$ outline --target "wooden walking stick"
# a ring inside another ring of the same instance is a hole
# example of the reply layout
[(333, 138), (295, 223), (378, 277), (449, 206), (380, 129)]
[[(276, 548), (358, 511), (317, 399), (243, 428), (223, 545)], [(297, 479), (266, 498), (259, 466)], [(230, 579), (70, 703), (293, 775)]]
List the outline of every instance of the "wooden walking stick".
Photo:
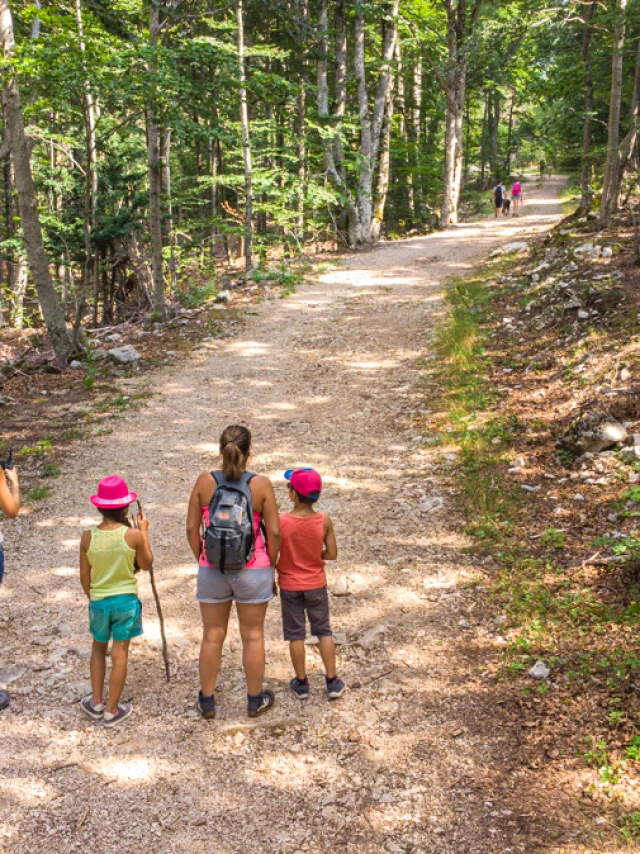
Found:
[[(163, 617), (161, 605), (157, 589), (154, 570), (152, 565), (149, 571), (150, 581), (160, 625), (162, 647), (162, 651), (165, 668), (166, 678), (169, 683), (170, 680), (170, 669), (167, 644)], [(138, 499), (137, 504), (139, 513), (142, 513), (141, 503)]]

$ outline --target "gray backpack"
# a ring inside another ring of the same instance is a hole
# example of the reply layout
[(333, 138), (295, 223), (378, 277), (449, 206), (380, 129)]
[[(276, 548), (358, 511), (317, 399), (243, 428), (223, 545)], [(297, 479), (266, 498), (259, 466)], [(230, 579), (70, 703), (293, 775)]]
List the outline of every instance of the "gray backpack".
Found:
[(253, 525), (253, 505), (249, 482), (254, 477), (254, 473), (244, 472), (238, 481), (229, 481), (221, 471), (211, 471), (217, 485), (209, 506), (209, 523), (204, 532), (204, 549), (208, 563), (217, 568), (222, 572), (242, 570), (252, 557), (255, 545)]

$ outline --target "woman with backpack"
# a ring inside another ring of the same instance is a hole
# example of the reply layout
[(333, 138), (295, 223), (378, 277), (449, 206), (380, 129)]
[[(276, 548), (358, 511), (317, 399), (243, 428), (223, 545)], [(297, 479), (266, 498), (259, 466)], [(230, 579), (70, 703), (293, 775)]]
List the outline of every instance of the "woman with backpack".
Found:
[(220, 436), (222, 471), (204, 472), (198, 477), (190, 497), (187, 518), (187, 539), (199, 566), (196, 595), (201, 609), (203, 632), (199, 663), (201, 688), (199, 693), (198, 708), (205, 719), (216, 717), (214, 694), (232, 602), (236, 603), (243, 653), (243, 664), (247, 681), (248, 716), (257, 717), (272, 707), (275, 701), (274, 693), (262, 688), (265, 664), (264, 625), (268, 603), (274, 596), (274, 570), (280, 547), (280, 530), (278, 510), (272, 484), (267, 477), (248, 472), (246, 468), (251, 449), (251, 433), (246, 427), (231, 424)]

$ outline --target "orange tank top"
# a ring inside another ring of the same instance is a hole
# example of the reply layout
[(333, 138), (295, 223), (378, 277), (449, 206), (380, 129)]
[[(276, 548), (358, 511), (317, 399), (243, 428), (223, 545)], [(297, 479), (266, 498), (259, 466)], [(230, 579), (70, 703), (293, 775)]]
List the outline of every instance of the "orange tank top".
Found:
[(317, 513), (313, 516), (299, 517), (287, 513), (280, 516), (281, 538), (281, 549), (277, 566), (278, 572), (278, 583), (283, 590), (311, 590), (326, 586), (326, 578), (322, 556), (324, 539), (324, 514)]

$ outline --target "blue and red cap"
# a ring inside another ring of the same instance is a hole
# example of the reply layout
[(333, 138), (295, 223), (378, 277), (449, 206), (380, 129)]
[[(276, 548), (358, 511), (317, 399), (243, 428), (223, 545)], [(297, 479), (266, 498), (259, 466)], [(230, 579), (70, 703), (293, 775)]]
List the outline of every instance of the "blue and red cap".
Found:
[(301, 468), (299, 469), (290, 469), (285, 472), (284, 477), (298, 494), (313, 501), (318, 501), (322, 488), (322, 480), (320, 474), (312, 468)]

